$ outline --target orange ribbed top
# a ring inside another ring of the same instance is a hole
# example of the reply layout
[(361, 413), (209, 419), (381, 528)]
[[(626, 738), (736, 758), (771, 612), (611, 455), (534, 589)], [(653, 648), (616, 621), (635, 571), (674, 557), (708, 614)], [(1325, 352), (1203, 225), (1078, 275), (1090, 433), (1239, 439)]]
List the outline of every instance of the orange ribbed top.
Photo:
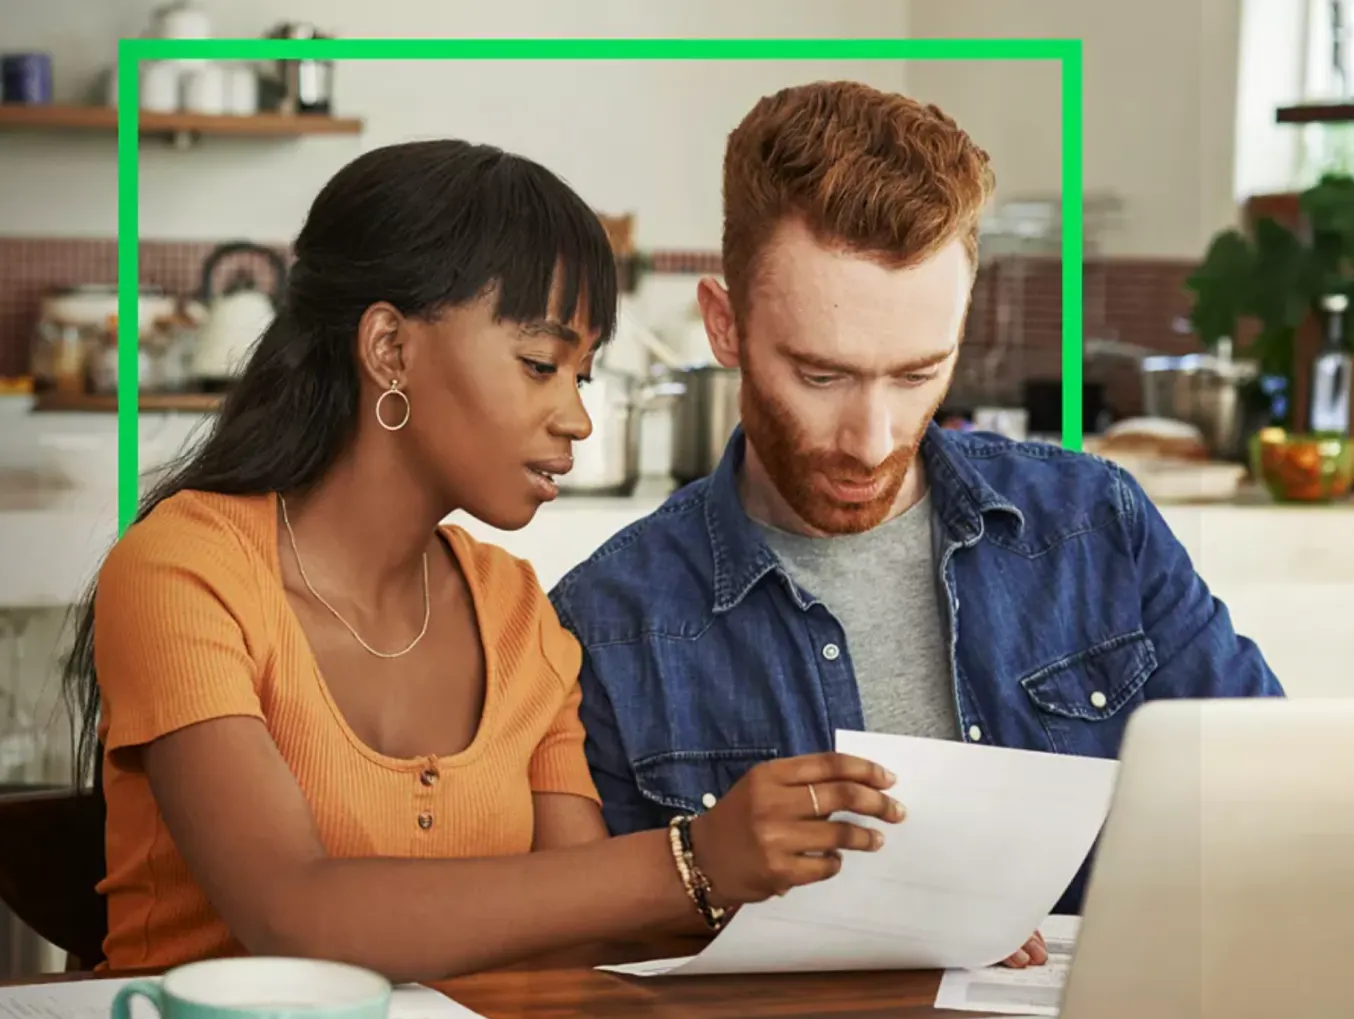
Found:
[[(354, 735), (330, 695), (280, 581), (275, 496), (241, 497), (184, 492), (167, 499), (116, 544), (101, 569), (95, 605), (95, 660), (103, 701), (107, 876), (99, 888), (108, 895), (107, 968), (162, 967), (242, 951), (210, 904), (171, 840), (136, 755), (117, 754), (191, 724), (225, 716), (250, 716), (263, 720), (309, 801), (327, 852), (336, 857), (478, 857), (529, 852), (533, 841), (533, 792), (571, 793), (598, 800), (582, 750), (584, 734), (578, 719), (580, 648), (557, 618), (529, 565), (453, 526), (444, 529), (471, 589), (486, 653), (487, 680), (481, 726), (469, 747), (454, 756), (396, 760), (376, 752)], [(430, 768), (440, 776), (429, 785), (420, 778)], [(434, 819), (426, 830), (418, 821), (423, 813)]]

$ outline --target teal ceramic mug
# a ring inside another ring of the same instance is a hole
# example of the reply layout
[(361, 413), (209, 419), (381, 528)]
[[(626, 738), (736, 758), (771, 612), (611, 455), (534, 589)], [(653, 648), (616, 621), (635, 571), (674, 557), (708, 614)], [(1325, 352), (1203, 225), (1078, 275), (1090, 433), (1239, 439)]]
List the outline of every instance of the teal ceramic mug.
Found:
[(139, 997), (151, 1003), (161, 1019), (387, 1019), (392, 990), (390, 983), (376, 973), (351, 965), (308, 959), (272, 957), (238, 957), (192, 963), (171, 970), (158, 980), (136, 980), (124, 985), (115, 996), (111, 1010), (112, 1019), (132, 1019), (132, 1001)]

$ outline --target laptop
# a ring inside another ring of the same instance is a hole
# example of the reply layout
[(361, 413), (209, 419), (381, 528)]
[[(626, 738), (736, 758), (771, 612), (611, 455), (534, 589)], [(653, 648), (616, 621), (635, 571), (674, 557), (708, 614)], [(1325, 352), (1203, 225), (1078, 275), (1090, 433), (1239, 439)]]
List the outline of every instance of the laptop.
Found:
[(1354, 1015), (1354, 699), (1154, 700), (1135, 711), (1128, 724), (1114, 796), (1090, 876), (1077, 941), (1062, 998), (1060, 1019), (1351, 1019)]

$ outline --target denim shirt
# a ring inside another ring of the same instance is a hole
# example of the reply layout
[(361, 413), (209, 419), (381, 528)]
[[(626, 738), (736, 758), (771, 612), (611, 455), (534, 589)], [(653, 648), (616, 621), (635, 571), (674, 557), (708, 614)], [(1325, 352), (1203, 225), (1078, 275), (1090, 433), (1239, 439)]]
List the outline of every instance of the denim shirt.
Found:
[[(1255, 643), (1235, 633), (1225, 606), (1213, 597), (1158, 511), (1132, 477), (1113, 463), (1053, 446), (943, 430), (931, 424), (920, 449), (932, 495), (942, 617), (949, 629), (952, 686), (960, 741), (1103, 758), (1116, 758), (1131, 710), (1151, 698), (1284, 696)], [(581, 718), (587, 732), (585, 749), (613, 835), (663, 826), (674, 813), (706, 810), (759, 761), (833, 749), (835, 729), (863, 729), (862, 709), (845, 633), (829, 607), (795, 584), (740, 505), (737, 482), (746, 440), (736, 430), (715, 473), (672, 494), (660, 508), (620, 532), (561, 580), (550, 595), (556, 612), (583, 647)], [(1078, 913), (1090, 864), (1086, 862), (1054, 911)]]

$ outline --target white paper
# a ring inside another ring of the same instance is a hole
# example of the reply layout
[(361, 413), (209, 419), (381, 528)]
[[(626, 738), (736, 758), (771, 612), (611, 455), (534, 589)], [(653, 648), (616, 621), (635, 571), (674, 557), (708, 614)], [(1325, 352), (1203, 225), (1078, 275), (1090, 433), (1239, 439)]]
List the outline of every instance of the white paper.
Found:
[(425, 986), (405, 984), (394, 987), (387, 1019), (486, 1019), (436, 990)]
[[(130, 979), (90, 979), (4, 987), (0, 987), (0, 1019), (109, 1019), (112, 1002), (117, 992)], [(394, 989), (388, 1015), (390, 1019), (485, 1019), (437, 991), (420, 985), (400, 985)], [(139, 997), (132, 1001), (132, 1019), (157, 1019), (157, 1014), (152, 1005)]]
[(1039, 928), (1047, 944), (1049, 959), (1045, 965), (1021, 970), (998, 966), (975, 969), (951, 969), (944, 972), (935, 1003), (935, 1008), (993, 1014), (1028, 1016), (1057, 1016), (1079, 926), (1078, 916), (1050, 916)]
[(876, 853), (845, 852), (842, 869), (831, 879), (793, 889), (786, 896), (744, 907), (700, 954), (688, 958), (600, 968), (639, 977), (758, 972), (978, 968), (1002, 961), (1020, 947), (1048, 915), (1089, 853), (1108, 813), (1117, 767), (1117, 761), (993, 747), (952, 741), (838, 731), (837, 750), (876, 761), (899, 777), (892, 793), (907, 809), (907, 819), (898, 825), (847, 815), (840, 817), (884, 830), (885, 846)]

